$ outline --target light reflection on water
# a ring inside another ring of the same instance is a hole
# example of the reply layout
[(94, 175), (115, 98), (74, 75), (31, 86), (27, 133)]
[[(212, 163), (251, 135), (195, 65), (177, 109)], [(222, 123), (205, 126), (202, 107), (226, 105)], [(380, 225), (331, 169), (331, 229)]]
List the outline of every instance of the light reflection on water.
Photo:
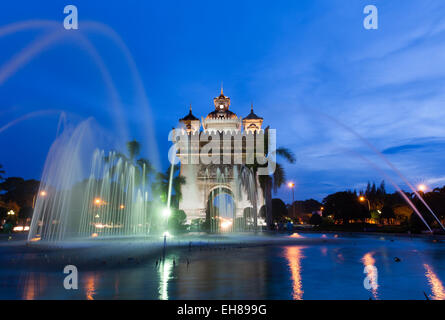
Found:
[(24, 275), (23, 284), (23, 299), (28, 300), (33, 300), (37, 297), (45, 290), (46, 284), (46, 278), (42, 275), (34, 273), (36, 272), (32, 272)]
[(96, 293), (96, 276), (94, 272), (89, 272), (86, 277), (87, 277), (85, 289), (86, 289), (86, 299), (89, 300), (94, 300), (94, 296)]
[(168, 289), (169, 281), (172, 277), (173, 260), (169, 259), (165, 259), (161, 264), (158, 270), (159, 270), (159, 299), (162, 300), (168, 300)]
[(425, 274), (431, 287), (431, 290), (433, 294), (432, 297), (435, 300), (445, 300), (445, 289), (441, 281), (433, 270), (432, 267), (425, 263), (424, 266), (426, 270)]
[(301, 276), (302, 271), (301, 260), (304, 258), (303, 253), (303, 247), (293, 246), (289, 247), (285, 247), (285, 256), (288, 261), (289, 266), (293, 283), (293, 287), (292, 298), (295, 300), (302, 300), (304, 291), (303, 292), (302, 278), (302, 274)]

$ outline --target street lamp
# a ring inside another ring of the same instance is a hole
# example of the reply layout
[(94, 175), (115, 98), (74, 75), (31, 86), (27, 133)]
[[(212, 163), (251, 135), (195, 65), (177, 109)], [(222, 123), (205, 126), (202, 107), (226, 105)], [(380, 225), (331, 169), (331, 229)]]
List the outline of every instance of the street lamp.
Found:
[(370, 204), (369, 199), (365, 198), (362, 194), (359, 198), (360, 203), (361, 202), (364, 202), (366, 200), (368, 204), (368, 210), (371, 211), (370, 206)]
[[(38, 195), (41, 197), (45, 197), (47, 196), (47, 192), (45, 190), (41, 190)], [(32, 202), (32, 208), (34, 209), (35, 207), (37, 194), (34, 194)]]
[(288, 184), (287, 184), (290, 189), (291, 187), (292, 193), (292, 212), (293, 218), (295, 218), (294, 201), (294, 193), (295, 183), (293, 182), (288, 182)]
[(94, 201), (94, 205), (99, 206), (101, 206), (103, 204), (103, 200), (102, 199), (98, 197), (99, 198), (95, 198)]

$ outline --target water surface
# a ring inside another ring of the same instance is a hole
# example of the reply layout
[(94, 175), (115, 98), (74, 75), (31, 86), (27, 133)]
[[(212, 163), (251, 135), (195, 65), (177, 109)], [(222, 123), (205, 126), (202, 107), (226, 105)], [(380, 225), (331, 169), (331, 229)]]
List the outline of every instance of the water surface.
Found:
[[(52, 269), (12, 268), (4, 263), (0, 273), (0, 298), (5, 299), (371, 299), (425, 299), (425, 294), (431, 299), (445, 299), (445, 243), (428, 239), (414, 239), (391, 236), (340, 236), (345, 242), (305, 245), (246, 247), (196, 247), (192, 249), (170, 249), (164, 262), (159, 262), (158, 257), (142, 261), (128, 261), (119, 268), (98, 267), (92, 270), (79, 270), (79, 290), (65, 290), (63, 286), (64, 273)], [(15, 253), (14, 249), (0, 248), (3, 259), (24, 259), (24, 253)], [(366, 290), (364, 283), (366, 276), (374, 285)], [(323, 235), (303, 235), (318, 238)], [(332, 234), (324, 237), (333, 238)]]

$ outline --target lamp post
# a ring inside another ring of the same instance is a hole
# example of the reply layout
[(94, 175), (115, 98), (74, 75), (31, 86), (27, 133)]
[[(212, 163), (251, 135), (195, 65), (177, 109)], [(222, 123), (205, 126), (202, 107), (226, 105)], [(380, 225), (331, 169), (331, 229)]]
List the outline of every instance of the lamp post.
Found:
[[(39, 193), (39, 196), (44, 198), (45, 197), (47, 196), (47, 192), (45, 190), (41, 190)], [(35, 206), (37, 196), (36, 194), (33, 196), (32, 207), (34, 210)]]
[(369, 199), (365, 198), (364, 196), (360, 196), (359, 199), (360, 202), (364, 202), (366, 199), (368, 206), (368, 210), (371, 211), (370, 207), (370, 203)]
[(290, 189), (291, 187), (292, 193), (292, 212), (293, 218), (295, 218), (294, 201), (294, 193), (295, 183), (293, 182), (288, 182), (288, 184), (287, 184)]

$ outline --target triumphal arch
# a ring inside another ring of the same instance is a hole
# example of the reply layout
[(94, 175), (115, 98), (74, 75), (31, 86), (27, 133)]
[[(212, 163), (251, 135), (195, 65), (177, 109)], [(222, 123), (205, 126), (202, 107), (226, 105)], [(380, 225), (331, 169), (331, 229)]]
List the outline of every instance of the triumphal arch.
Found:
[(207, 222), (207, 227), (214, 231), (230, 231), (250, 229), (264, 224), (264, 219), (258, 213), (264, 204), (264, 196), (259, 183), (258, 174), (252, 164), (257, 148), (264, 139), (263, 119), (255, 114), (251, 105), (250, 113), (244, 118), (238, 116), (230, 110), (231, 101), (229, 97), (225, 96), (222, 88), (220, 95), (213, 99), (214, 109), (204, 118), (199, 119), (193, 115), (191, 106), (188, 114), (179, 120), (179, 128), (174, 130), (178, 158), (180, 159), (180, 175), (185, 178), (185, 184), (181, 189), (182, 197), (179, 202), (179, 208), (186, 213), (188, 224), (198, 221)]

